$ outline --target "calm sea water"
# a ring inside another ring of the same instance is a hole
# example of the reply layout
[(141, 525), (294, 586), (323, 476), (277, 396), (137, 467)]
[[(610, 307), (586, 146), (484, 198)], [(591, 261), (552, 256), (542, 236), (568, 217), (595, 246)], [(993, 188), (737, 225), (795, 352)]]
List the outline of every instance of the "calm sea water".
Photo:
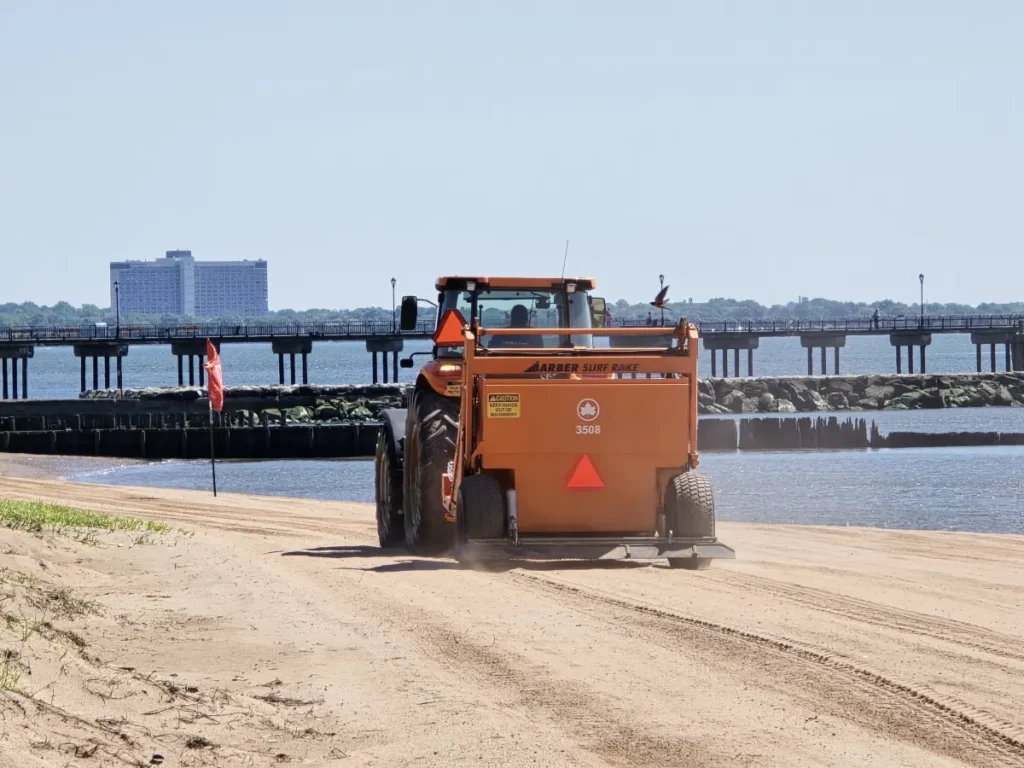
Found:
[[(997, 448), (702, 454), (703, 469), (714, 481), (721, 520), (760, 522), (875, 526), (900, 528), (1024, 533), (1024, 448)], [(373, 461), (222, 462), (217, 471), (221, 490), (298, 497), (373, 501)], [(1024, 408), (980, 408), (901, 412), (867, 412), (858, 415), (875, 420), (883, 431), (1024, 431)], [(362, 342), (318, 342), (309, 358), (309, 380), (316, 385), (370, 382), (371, 359)], [(75, 479), (103, 483), (202, 489), (209, 488), (209, 465), (204, 462), (171, 462), (127, 467)], [(78, 396), (79, 365), (69, 348), (37, 348), (29, 370), (30, 395), (56, 399)], [(277, 383), (277, 359), (267, 344), (224, 345), (221, 353), (227, 385)], [(124, 387), (128, 388), (176, 384), (176, 360), (167, 346), (133, 346), (124, 361)], [(850, 337), (841, 359), (842, 373), (894, 373), (895, 353), (886, 337)], [(755, 354), (756, 375), (803, 375), (806, 371), (806, 354), (796, 338), (764, 339)], [(936, 335), (928, 352), (929, 373), (974, 372), (976, 351), (966, 335)], [(406, 352), (430, 350), (427, 341), (406, 343)], [(709, 352), (702, 351), (699, 364), (703, 375), (710, 373)], [(400, 381), (410, 381), (415, 371), (400, 369)]]
[[(368, 383), (371, 379), (371, 357), (362, 342), (317, 342), (308, 358), (310, 384)], [(70, 347), (36, 347), (34, 358), (29, 361), (29, 394), (35, 398), (73, 398), (78, 396), (80, 377), (79, 361), (74, 357)], [(278, 382), (278, 361), (268, 344), (225, 344), (221, 351), (226, 385), (274, 384)], [(129, 388), (176, 385), (177, 381), (177, 363), (168, 346), (134, 345), (123, 361), (123, 386)], [(895, 351), (884, 337), (848, 337), (848, 346), (841, 351), (841, 373), (895, 373)], [(769, 376), (806, 375), (806, 353), (797, 338), (762, 339), (760, 348), (755, 351), (755, 374)], [(935, 335), (927, 354), (927, 370), (933, 373), (971, 372), (976, 369), (975, 349), (967, 335)], [(710, 353), (702, 349), (699, 360), (700, 375), (710, 375)], [(425, 341), (407, 341), (405, 353), (430, 350), (430, 344)], [(410, 381), (415, 370), (399, 369), (400, 381)], [(820, 373), (820, 353), (815, 353), (815, 372)], [(746, 373), (746, 354), (741, 353), (742, 372)], [(1002, 353), (997, 358), (997, 367), (1005, 367)], [(297, 378), (301, 379), (300, 362), (297, 358)], [(987, 350), (982, 364), (987, 368), (989, 363)], [(414, 359), (418, 366), (426, 360), (418, 356)], [(111, 384), (116, 387), (112, 361)], [(828, 366), (831, 373), (833, 362), (829, 352)], [(87, 382), (91, 387), (91, 364)], [(100, 383), (103, 387), (101, 363)]]
[[(727, 521), (868, 526), (888, 528), (944, 530), (1024, 534), (1024, 446), (962, 449), (935, 448), (868, 451), (702, 453), (702, 470), (714, 483), (719, 518)], [(295, 461), (218, 463), (218, 490), (283, 496), (373, 502), (373, 461)], [(74, 478), (85, 482), (195, 489), (210, 489), (210, 463), (199, 461), (137, 465)]]

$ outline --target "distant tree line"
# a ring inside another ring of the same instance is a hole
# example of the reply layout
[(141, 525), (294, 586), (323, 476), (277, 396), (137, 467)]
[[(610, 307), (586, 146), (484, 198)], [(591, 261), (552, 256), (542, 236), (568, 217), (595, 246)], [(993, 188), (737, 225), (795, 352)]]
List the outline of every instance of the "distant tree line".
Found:
[[(753, 320), (763, 318), (792, 319), (817, 319), (872, 316), (877, 310), (880, 317), (914, 316), (920, 312), (919, 304), (905, 304), (888, 300), (872, 302), (844, 302), (818, 298), (767, 306), (752, 300), (715, 298), (705, 302), (672, 302), (666, 306), (666, 318), (684, 317), (692, 321)], [(121, 314), (121, 324), (170, 324), (182, 322), (221, 322), (235, 325), (249, 322), (306, 324), (325, 322), (392, 322), (392, 310), (378, 307), (364, 307), (355, 309), (276, 310), (257, 317), (230, 316), (209, 318), (184, 317), (175, 315), (157, 315)], [(0, 327), (43, 325), (89, 325), (99, 322), (114, 323), (114, 312), (88, 303), (77, 308), (66, 302), (44, 307), (27, 301), (21, 304), (0, 304)], [(925, 302), (925, 313), (930, 315), (1001, 314), (1024, 314), (1024, 302), (967, 304), (946, 304)], [(661, 312), (645, 303), (631, 304), (623, 299), (608, 306), (613, 321), (644, 321), (650, 312), (656, 320)], [(419, 314), (422, 321), (432, 321), (435, 310), (424, 306)]]
[[(230, 315), (218, 317), (198, 317), (169, 314), (156, 314), (120, 313), (121, 325), (136, 324), (170, 324), (188, 322), (243, 324), (249, 322), (278, 323), (359, 322), (391, 322), (392, 316), (391, 310), (377, 307), (367, 307), (348, 310), (318, 309), (300, 310), (284, 309), (256, 316)], [(91, 325), (100, 321), (112, 326), (117, 316), (111, 309), (85, 304), (77, 308), (66, 302), (59, 302), (52, 306), (38, 305), (30, 301), (21, 304), (9, 303), (0, 305), (0, 327), (52, 325)]]
[[(692, 321), (737, 321), (767, 318), (787, 320), (872, 317), (876, 312), (881, 317), (917, 316), (921, 310), (919, 303), (908, 304), (887, 300), (871, 302), (845, 302), (819, 298), (766, 306), (752, 300), (714, 298), (706, 302), (672, 302), (666, 306), (666, 315), (673, 318), (684, 317)], [(925, 302), (924, 310), (927, 315), (966, 315), (970, 314), (993, 315), (1024, 313), (1024, 302), (1000, 303), (982, 303), (976, 306), (966, 304)], [(648, 304), (632, 304), (620, 299), (610, 308), (613, 320), (644, 320), (650, 312), (656, 320), (661, 312)]]

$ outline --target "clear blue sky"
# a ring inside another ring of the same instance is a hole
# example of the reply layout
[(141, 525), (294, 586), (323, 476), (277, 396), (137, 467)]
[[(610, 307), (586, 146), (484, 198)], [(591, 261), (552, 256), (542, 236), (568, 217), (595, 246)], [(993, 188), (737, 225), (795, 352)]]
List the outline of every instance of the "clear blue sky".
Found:
[(570, 240), (568, 271), (597, 277), (604, 296), (649, 301), (663, 271), (674, 299), (725, 296), (783, 303), (800, 295), (917, 301), (919, 271), (926, 273), (926, 300), (975, 302), (1024, 299), (1024, 2), (644, 2), (230, 2), (137, 2), (0, 0), (0, 300), (107, 304), (107, 263), (113, 259), (160, 257), (166, 249), (190, 248), (198, 259), (267, 258), (272, 308), (389, 305), (392, 275), (402, 291), (429, 294), (439, 273), (560, 273), (565, 239)]

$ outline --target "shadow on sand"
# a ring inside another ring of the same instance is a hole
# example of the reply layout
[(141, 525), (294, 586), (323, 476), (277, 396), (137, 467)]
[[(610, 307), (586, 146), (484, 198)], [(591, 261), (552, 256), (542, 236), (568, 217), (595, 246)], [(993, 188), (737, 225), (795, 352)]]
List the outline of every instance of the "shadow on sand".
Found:
[(451, 559), (411, 558), (403, 547), (384, 548), (368, 545), (341, 545), (337, 546), (324, 546), (283, 552), (281, 556), (299, 556), (315, 558), (349, 559), (354, 558), (392, 558), (401, 557), (402, 559), (366, 568), (343, 568), (347, 570), (358, 570), (379, 573), (397, 573), (414, 571), (465, 570), (487, 572), (503, 572), (517, 569), (533, 571), (598, 570), (650, 567), (656, 565), (656, 561), (600, 560), (587, 561), (575, 560), (540, 561), (519, 560), (511, 561), (492, 561), (459, 563)]

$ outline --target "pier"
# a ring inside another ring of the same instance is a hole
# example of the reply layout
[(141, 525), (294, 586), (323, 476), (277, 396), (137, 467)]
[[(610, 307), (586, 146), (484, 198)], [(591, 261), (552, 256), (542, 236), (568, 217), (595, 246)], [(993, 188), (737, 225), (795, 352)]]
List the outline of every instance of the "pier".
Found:
[[(80, 390), (124, 388), (123, 361), (133, 345), (167, 345), (177, 360), (177, 385), (205, 385), (206, 338), (219, 350), (225, 344), (267, 343), (278, 359), (278, 384), (309, 384), (308, 360), (318, 341), (364, 341), (368, 355), (368, 377), (372, 383), (396, 383), (399, 377), (398, 359), (406, 341), (431, 339), (433, 323), (421, 323), (413, 332), (399, 332), (394, 323), (350, 322), (342, 323), (229, 325), (224, 323), (155, 325), (13, 327), (0, 330), (0, 400), (29, 399), (29, 362), (38, 346), (68, 346), (80, 361)], [(895, 373), (903, 375), (906, 350), (906, 374), (927, 373), (926, 352), (935, 334), (969, 334), (977, 350), (977, 371), (981, 373), (987, 361), (989, 371), (1024, 371), (1024, 315), (973, 315), (969, 316), (929, 316), (910, 318), (860, 318), (813, 320), (759, 320), (696, 323), (704, 349), (711, 354), (711, 378), (731, 376), (740, 376), (743, 361), (747, 378), (755, 375), (755, 354), (762, 338), (797, 337), (807, 352), (807, 376), (841, 374), (841, 352), (850, 336), (888, 336), (896, 352)], [(629, 321), (615, 325), (640, 326)], [(652, 339), (658, 335), (658, 328), (652, 328)]]

